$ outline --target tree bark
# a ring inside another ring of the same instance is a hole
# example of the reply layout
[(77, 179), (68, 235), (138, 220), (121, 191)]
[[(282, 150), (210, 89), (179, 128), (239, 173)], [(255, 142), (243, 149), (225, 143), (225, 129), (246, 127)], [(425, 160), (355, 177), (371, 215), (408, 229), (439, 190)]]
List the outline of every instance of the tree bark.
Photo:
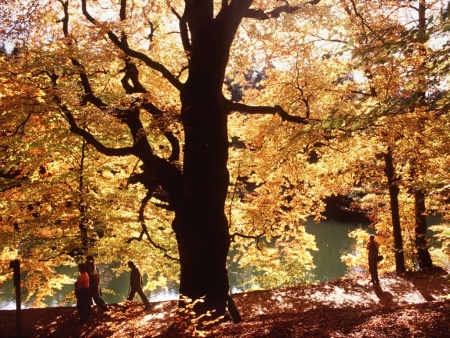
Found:
[(87, 254), (89, 250), (88, 221), (87, 216), (87, 212), (88, 206), (85, 198), (84, 169), (84, 164), (86, 157), (86, 153), (87, 143), (83, 138), (81, 152), (80, 165), (78, 169), (79, 175), (79, 180), (78, 191), (80, 195), (80, 198), (78, 202), (78, 209), (80, 214), (79, 218), (78, 225), (80, 231), (81, 243), (81, 250), (77, 253), (81, 256)]
[[(426, 236), (427, 228), (426, 214), (425, 197), (425, 192), (420, 189), (415, 189), (414, 192), (415, 218), (416, 225), (415, 230), (415, 243), (419, 267), (421, 269), (426, 269), (431, 270), (433, 266), (431, 257), (429, 253)], [(419, 104), (426, 106), (426, 100), (427, 80), (425, 75), (426, 73), (426, 64), (427, 54), (425, 42), (425, 38), (422, 38), (419, 42), (418, 46), (419, 54), (422, 59), (419, 68), (419, 83), (418, 88)], [(426, 7), (425, 0), (419, 0), (418, 15), (419, 29), (422, 30), (425, 37), (426, 27)], [(412, 175), (413, 179), (417, 179), (416, 168), (418, 168), (418, 158), (412, 159)], [(423, 130), (424, 118), (419, 118), (418, 126), (422, 132)], [(420, 146), (418, 150), (420, 157)]]
[(404, 259), (403, 243), (401, 229), (399, 209), (398, 196), (399, 192), (399, 188), (396, 183), (397, 179), (396, 178), (395, 169), (393, 164), (393, 160), (392, 153), (391, 149), (389, 148), (387, 153), (384, 153), (385, 165), (385, 172), (388, 182), (390, 200), (392, 223), (393, 227), (394, 243), (395, 252), (396, 270), (397, 273), (402, 273), (406, 271)]
[(415, 242), (419, 267), (420, 269), (424, 269), (431, 270), (433, 267), (432, 260), (428, 250), (428, 245), (426, 235), (427, 230), (427, 226), (425, 202), (425, 195), (423, 191), (419, 190), (415, 190), (414, 194), (415, 212), (416, 227), (415, 228)]
[(223, 41), (220, 37), (222, 32), (219, 25), (212, 20), (194, 32), (193, 45), (191, 56), (189, 77), (181, 92), (182, 108), (182, 118), (185, 134), (183, 185), (183, 200), (181, 208), (176, 214), (174, 225), (179, 248), (180, 260), (180, 295), (196, 300), (204, 296), (204, 301), (196, 304), (194, 309), (199, 315), (213, 310), (213, 318), (225, 314), (229, 289), (229, 282), (226, 263), (230, 242), (228, 223), (224, 210), (224, 206), (229, 183), (229, 175), (227, 167), (228, 156), (227, 111), (224, 105), (222, 90), (226, 65), (228, 61), (228, 49), (223, 47)]

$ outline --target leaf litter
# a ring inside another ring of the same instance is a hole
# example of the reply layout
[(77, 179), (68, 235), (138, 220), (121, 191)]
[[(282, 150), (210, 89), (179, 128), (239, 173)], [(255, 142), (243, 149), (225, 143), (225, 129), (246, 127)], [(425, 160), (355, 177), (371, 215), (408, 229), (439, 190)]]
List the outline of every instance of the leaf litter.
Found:
[[(108, 312), (102, 312), (94, 306), (91, 318), (86, 322), (79, 322), (75, 307), (60, 307), (22, 310), (22, 337), (58, 337), (114, 337), (118, 338), (137, 337), (188, 337), (195, 336), (232, 338), (237, 337), (328, 337), (332, 338), (345, 337), (364, 338), (362, 337), (392, 338), (415, 337), (440, 338), (448, 337), (450, 330), (450, 278), (447, 270), (439, 270), (435, 272), (412, 272), (400, 275), (390, 274), (381, 276), (380, 287), (369, 284), (367, 279), (338, 279), (330, 282), (291, 288), (249, 292), (234, 294), (233, 298), (244, 321), (238, 324), (226, 322), (209, 331), (191, 331), (187, 333), (180, 332), (174, 324), (177, 320), (176, 313), (177, 301), (155, 302), (150, 310), (145, 311), (141, 303), (127, 301), (115, 304), (109, 304)], [(0, 338), (16, 337), (15, 310), (1, 310), (0, 315)]]

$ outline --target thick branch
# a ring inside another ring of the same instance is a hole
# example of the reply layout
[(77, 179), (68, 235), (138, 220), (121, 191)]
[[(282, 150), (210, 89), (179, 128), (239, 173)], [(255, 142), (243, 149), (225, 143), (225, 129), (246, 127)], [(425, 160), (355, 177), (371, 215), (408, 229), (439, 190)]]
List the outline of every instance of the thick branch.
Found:
[[(85, 93), (83, 97), (82, 104), (89, 102), (91, 103), (103, 111), (109, 111), (110, 114), (118, 118), (124, 122), (133, 130), (128, 119), (129, 115), (129, 111), (124, 111), (114, 108), (109, 107), (100, 99), (93, 94), (88, 77), (85, 73), (83, 66), (74, 59), (72, 59), (72, 63), (80, 69), (79, 75), (80, 75), (82, 85)], [(125, 75), (122, 80), (122, 84), (127, 93), (129, 94), (141, 92), (146, 94), (147, 90), (140, 84), (138, 77), (138, 71), (135, 65), (127, 60), (126, 59)], [(172, 152), (168, 160), (171, 162), (179, 160), (180, 154), (180, 148), (178, 139), (170, 132), (164, 130), (164, 134), (172, 147)], [(139, 104), (138, 109), (142, 108), (150, 112), (155, 117), (161, 116), (165, 113), (150, 102), (143, 102), (145, 103), (135, 101), (133, 105)], [(129, 84), (130, 79), (133, 85)]]
[(68, 37), (68, 23), (69, 19), (68, 8), (69, 3), (66, 1), (58, 0), (62, 5), (63, 7), (64, 17), (58, 21), (63, 23), (63, 28), (64, 36), (67, 37)]
[(180, 146), (178, 138), (172, 133), (172, 132), (168, 131), (164, 133), (164, 135), (171, 145), (172, 151), (170, 156), (168, 159), (169, 162), (179, 161), (180, 159)]
[(127, 0), (120, 0), (120, 18), (123, 22), (126, 18), (126, 4)]
[(88, 144), (91, 144), (97, 150), (103, 154), (110, 156), (120, 156), (135, 155), (134, 149), (133, 147), (115, 148), (110, 148), (105, 146), (95, 138), (92, 134), (78, 126), (72, 114), (63, 104), (62, 109), (69, 123), (70, 127), (70, 131), (84, 138)]
[(180, 16), (172, 6), (171, 10), (174, 15), (178, 18), (179, 22), (180, 31), (182, 44), (185, 52), (190, 54), (191, 49), (191, 45), (190, 43), (187, 24), (186, 15), (186, 10), (183, 15), (184, 16)]
[[(58, 95), (54, 95), (53, 99), (60, 107), (68, 122), (70, 126), (70, 131), (84, 138), (88, 144), (90, 144), (96, 148), (100, 152), (108, 156), (121, 156), (134, 155), (135, 153), (134, 147), (117, 148), (109, 148), (105, 146), (95, 138), (92, 134), (85, 130), (79, 127), (73, 115), (67, 106), (63, 104)], [(54, 74), (49, 74), (53, 85), (55, 88), (57, 85), (57, 81), (58, 77)]]
[(25, 126), (31, 117), (31, 115), (33, 114), (29, 113), (23, 122), (19, 123), (18, 125), (12, 134), (12, 135), (16, 135), (20, 133), (23, 133)]
[(236, 233), (230, 234), (230, 238), (231, 242), (235, 242), (235, 238), (238, 237), (249, 239), (254, 239), (256, 242), (256, 246), (259, 251), (261, 251), (261, 249), (259, 246), (260, 241), (262, 237), (266, 235), (266, 231), (262, 231), (262, 233), (258, 235), (247, 235), (240, 233), (234, 232)]
[[(115, 34), (111, 31), (107, 31), (108, 36), (113, 43), (127, 55), (140, 60), (144, 62), (147, 66), (159, 72), (166, 79), (176, 88), (180, 90), (182, 86), (181, 82), (166, 68), (161, 64), (152, 60), (152, 59), (145, 54), (137, 51), (133, 50), (129, 47), (125, 37), (121, 39)], [(97, 24), (97, 21), (91, 16), (87, 10), (86, 0), (81, 0), (82, 6), (82, 12), (88, 21), (95, 25)], [(121, 10), (125, 7), (122, 2)]]
[(303, 124), (307, 124), (310, 120), (306, 117), (296, 116), (288, 114), (280, 105), (274, 106), (249, 106), (244, 104), (232, 102), (230, 101), (226, 101), (228, 110), (233, 111), (251, 114), (267, 114), (274, 115), (276, 114), (280, 116), (283, 121), (285, 121)]
[[(121, 81), (122, 85), (125, 90), (127, 94), (142, 93), (146, 93), (148, 92), (143, 85), (139, 82), (139, 71), (135, 64), (130, 61), (129, 58), (125, 58), (125, 66), (122, 70), (125, 74)], [(131, 84), (128, 82), (131, 81)]]
[(308, 5), (317, 5), (321, 0), (313, 0), (301, 5), (297, 6), (291, 6), (288, 4), (283, 6), (277, 7), (268, 12), (260, 9), (249, 9), (244, 17), (260, 20), (277, 19), (282, 13), (287, 14), (291, 14), (296, 12), (304, 8)]
[(84, 90), (84, 94), (82, 98), (81, 105), (86, 105), (88, 101), (98, 108), (103, 110), (103, 109), (107, 108), (107, 104), (102, 101), (101, 99), (94, 95), (87, 74), (86, 74), (84, 66), (75, 59), (71, 57), (72, 64), (79, 70), (78, 73), (80, 77), (81, 83), (82, 86)]
[(114, 33), (110, 31), (108, 35), (111, 41), (127, 55), (134, 58), (138, 59), (144, 62), (144, 64), (153, 69), (157, 71), (177, 89), (181, 91), (182, 84), (170, 71), (161, 64), (152, 60), (152, 59), (145, 54), (134, 50), (129, 47), (125, 39), (119, 39)]
[(86, 0), (81, 0), (82, 7), (82, 11), (83, 15), (87, 18), (88, 21), (95, 25), (96, 24), (96, 20), (91, 16), (87, 10), (87, 7)]
[[(84, 105), (88, 102), (90, 102), (99, 108), (105, 108), (107, 105), (100, 99), (94, 95), (88, 78), (83, 65), (79, 61), (74, 58), (70, 58), (72, 63), (78, 70), (81, 82), (83, 88), (85, 93), (81, 102), (81, 105)], [(69, 36), (69, 30), (68, 26), (69, 18), (68, 5), (68, 1), (59, 0), (63, 7), (64, 17), (58, 21), (63, 22), (63, 32), (65, 37), (68, 38)], [(49, 75), (52, 79), (52, 82), (55, 87), (57, 78), (54, 78), (55, 74)], [(83, 14), (85, 11), (87, 15), (88, 14), (86, 10), (86, 2), (82, 1)], [(92, 21), (94, 19), (91, 17)]]
[(155, 190), (156, 186), (152, 188), (154, 189), (149, 189), (146, 195), (142, 200), (141, 202), (141, 206), (139, 212), (139, 220), (141, 224), (142, 229), (141, 233), (139, 237), (132, 237), (127, 240), (127, 243), (129, 243), (133, 240), (141, 241), (144, 234), (146, 235), (148, 240), (152, 246), (161, 251), (164, 252), (164, 256), (170, 259), (175, 261), (179, 261), (179, 259), (173, 257), (168, 254), (168, 250), (154, 242), (150, 235), (147, 227), (145, 223), (144, 213), (146, 205), (150, 200)]
[[(178, 138), (170, 131), (164, 130), (162, 130), (164, 135), (171, 145), (172, 149), (171, 155), (168, 159), (169, 163), (170, 162), (178, 161), (180, 158), (180, 146)], [(163, 116), (165, 113), (158, 108), (152, 103), (147, 101), (140, 103), (140, 108), (144, 109), (157, 118)]]
[(217, 16), (217, 19), (221, 21), (226, 26), (224, 30), (226, 42), (230, 47), (235, 36), (236, 32), (242, 21), (242, 20), (248, 12), (253, 0), (232, 0), (227, 6), (223, 6)]

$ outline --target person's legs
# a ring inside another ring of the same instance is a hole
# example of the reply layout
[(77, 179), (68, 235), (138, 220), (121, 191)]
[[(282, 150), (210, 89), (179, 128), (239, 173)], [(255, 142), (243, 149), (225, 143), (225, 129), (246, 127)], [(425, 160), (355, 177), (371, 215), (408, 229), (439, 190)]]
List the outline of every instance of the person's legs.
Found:
[(77, 307), (79, 314), (81, 320), (86, 320), (89, 318), (91, 310), (91, 295), (90, 297), (89, 289), (86, 289), (81, 291), (79, 297), (78, 295), (77, 303)]
[(93, 297), (94, 301), (94, 303), (104, 310), (108, 309), (107, 308), (107, 306), (105, 302), (101, 297), (97, 296), (98, 297)]
[(91, 311), (91, 301), (90, 297), (86, 299), (85, 312), (86, 319), (90, 317)]
[(142, 289), (143, 288), (139, 288), (137, 291), (142, 300), (144, 304), (147, 309), (151, 307), (150, 303), (149, 303), (148, 299)]
[(375, 282), (375, 269), (373, 269), (377, 266), (375, 265), (374, 267), (374, 261), (371, 259), (369, 259), (369, 270), (371, 277), (371, 282)]
[(76, 306), (79, 316), (82, 317), (83, 313), (83, 306), (81, 298), (78, 295), (77, 299), (77, 303)]
[(102, 298), (100, 296), (99, 287), (97, 286), (91, 286), (90, 291), (95, 304), (97, 305), (104, 310), (108, 309), (107, 308), (106, 304)]
[(130, 291), (129, 295), (127, 299), (128, 300), (130, 301), (133, 300), (137, 290), (133, 288), (131, 288)]
[(375, 259), (369, 259), (369, 269), (371, 276), (371, 282), (373, 282), (375, 284), (379, 284), (379, 281), (377, 267), (377, 260)]
[(374, 282), (375, 284), (379, 284), (379, 280), (377, 267), (377, 263), (375, 260), (374, 265)]

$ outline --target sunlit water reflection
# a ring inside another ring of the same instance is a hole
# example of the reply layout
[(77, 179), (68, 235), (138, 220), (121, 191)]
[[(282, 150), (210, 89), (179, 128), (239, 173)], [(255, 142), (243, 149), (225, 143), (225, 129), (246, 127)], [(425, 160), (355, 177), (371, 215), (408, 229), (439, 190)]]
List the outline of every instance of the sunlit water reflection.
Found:
[[(306, 231), (316, 236), (316, 241), (319, 251), (312, 252), (316, 268), (312, 271), (318, 281), (322, 282), (345, 276), (346, 272), (346, 266), (340, 259), (340, 255), (350, 252), (354, 244), (354, 240), (348, 237), (348, 232), (360, 226), (351, 223), (331, 222), (323, 221), (317, 224), (311, 220), (306, 223)], [(114, 276), (110, 267), (100, 264), (99, 266), (103, 276), (108, 276), (102, 281), (109, 280), (107, 285), (101, 284), (106, 289), (103, 293), (102, 298), (108, 303), (116, 303), (124, 301), (127, 297), (129, 285), (129, 273), (125, 273), (119, 276)], [(0, 309), (16, 309), (15, 296), (13, 288), (13, 282), (10, 280), (0, 286)], [(150, 301), (154, 302), (168, 300), (173, 300), (178, 298), (178, 293), (177, 286), (168, 290), (162, 289), (152, 292), (147, 293)], [(73, 289), (73, 285), (65, 285), (62, 289), (57, 292), (53, 297), (46, 299), (45, 304), (50, 307), (58, 306), (63, 302), (65, 298)], [(247, 278), (252, 272), (247, 269), (243, 271), (229, 269), (231, 291), (236, 292), (235, 286)], [(75, 277), (78, 270), (74, 267), (60, 267), (57, 273), (63, 273)], [(30, 307), (30, 304), (22, 304), (22, 308)], [(22, 301), (26, 298), (26, 294), (22, 294)], [(135, 300), (140, 301), (140, 297), (136, 296)], [(66, 303), (67, 307), (74, 304)]]

